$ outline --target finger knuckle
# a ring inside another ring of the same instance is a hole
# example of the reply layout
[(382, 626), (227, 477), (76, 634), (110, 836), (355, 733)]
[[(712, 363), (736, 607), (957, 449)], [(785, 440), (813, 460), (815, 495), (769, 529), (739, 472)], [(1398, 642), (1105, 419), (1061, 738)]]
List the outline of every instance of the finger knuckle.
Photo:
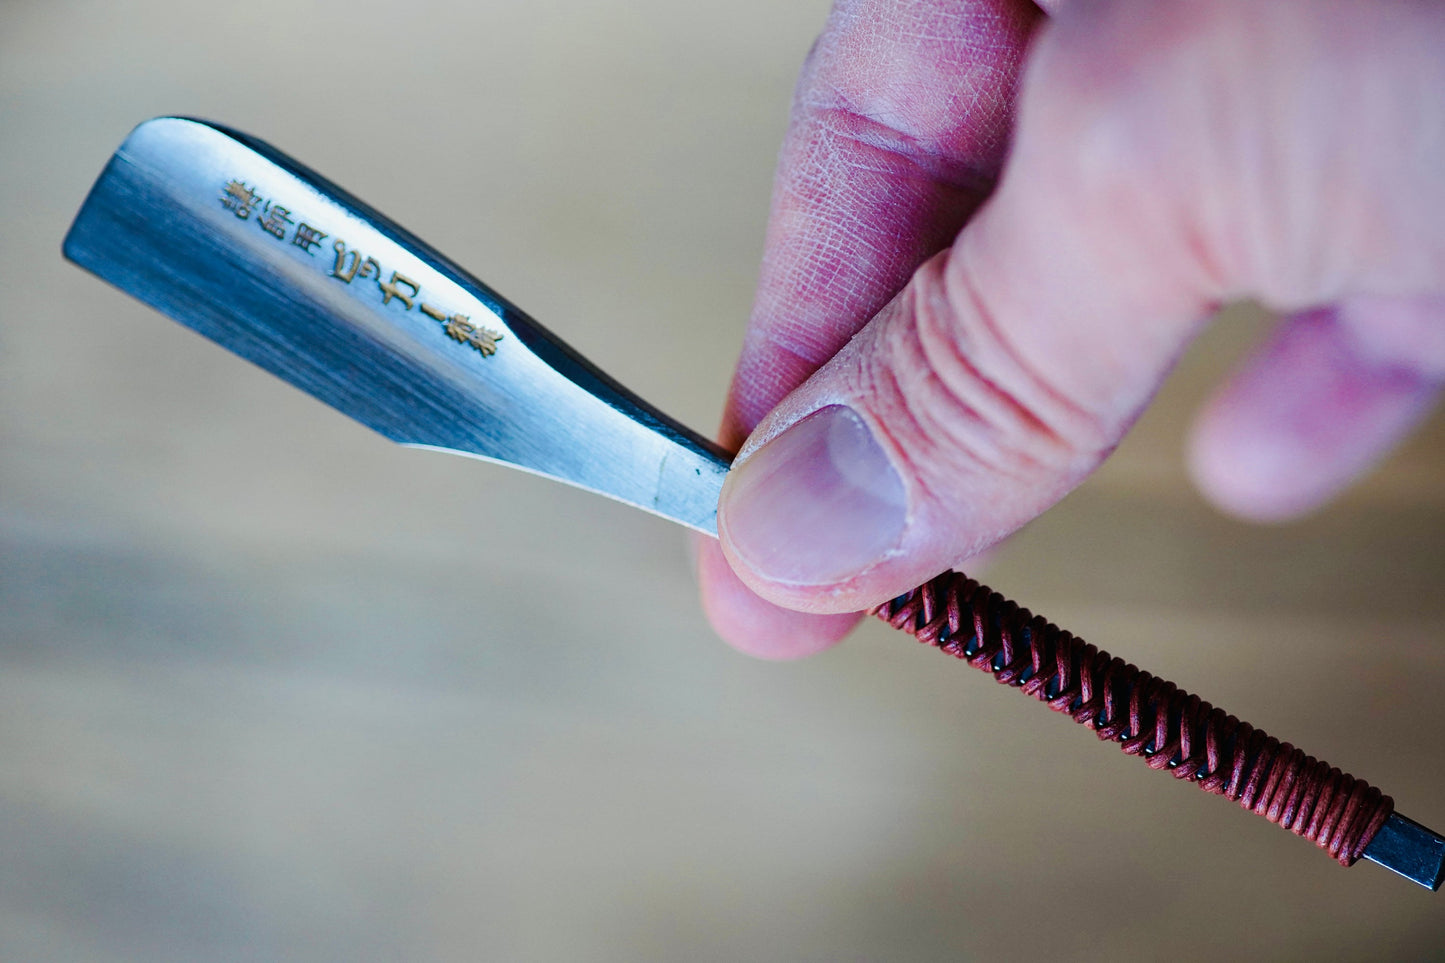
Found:
[(1385, 260), (1418, 260), (1417, 251), (1403, 251), (1390, 238), (1440, 236), (1419, 226), (1438, 222), (1440, 193), (1413, 158), (1428, 157), (1430, 169), (1438, 169), (1444, 17), (1422, 5), (1385, 5), (1348, 0), (1282, 0), (1267, 5), (1235, 0), (1131, 0), (1103, 4), (1097, 23), (1080, 16), (1050, 39), (1039, 100), (1056, 154), (1073, 158), (1071, 188), (1091, 213), (1125, 226), (1137, 246), (1176, 253), (1183, 280), (1231, 298), (1247, 293), (1289, 307), (1330, 299)]

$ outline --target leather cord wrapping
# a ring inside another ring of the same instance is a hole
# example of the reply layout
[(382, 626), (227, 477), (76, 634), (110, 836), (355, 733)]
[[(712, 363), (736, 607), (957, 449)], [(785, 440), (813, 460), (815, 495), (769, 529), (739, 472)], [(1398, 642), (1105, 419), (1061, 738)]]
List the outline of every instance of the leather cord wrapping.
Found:
[(960, 573), (948, 572), (873, 610), (873, 614), (922, 641), (993, 675), (998, 682), (1017, 688), (1094, 731), (1100, 739), (1116, 742), (1126, 754), (1142, 757), (1147, 765), (1226, 798), (1314, 843), (1346, 867), (1355, 863), (1393, 810), (1393, 800), (1372, 786), (1269, 735), (1170, 683), (1098, 649)]

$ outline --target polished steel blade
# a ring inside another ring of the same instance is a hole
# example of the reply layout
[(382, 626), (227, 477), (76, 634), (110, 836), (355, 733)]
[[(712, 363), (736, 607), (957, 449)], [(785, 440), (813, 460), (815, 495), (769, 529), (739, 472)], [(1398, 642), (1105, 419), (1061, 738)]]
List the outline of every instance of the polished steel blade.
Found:
[(715, 536), (717, 497), (730, 460), (728, 454), (632, 395), (487, 286), (365, 204), (264, 143), (205, 121), (163, 117), (140, 125), (114, 155), (88, 197), (63, 245), (68, 259), (398, 443), (474, 456), (534, 472), (612, 497)]

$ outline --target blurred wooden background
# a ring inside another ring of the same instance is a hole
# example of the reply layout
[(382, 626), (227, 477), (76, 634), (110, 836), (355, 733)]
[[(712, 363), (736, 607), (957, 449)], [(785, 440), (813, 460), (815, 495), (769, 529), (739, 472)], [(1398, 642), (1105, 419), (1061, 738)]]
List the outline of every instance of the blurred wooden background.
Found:
[[(1364, 959), (1438, 957), (1445, 938), (1441, 901), (1368, 865), (1345, 872), (1288, 833), (1157, 775), (1020, 697), (875, 625), (828, 655), (790, 666), (751, 662), (711, 638), (695, 603), (682, 536), (665, 523), (590, 496), (482, 464), (400, 450), (61, 262), (59, 241), (90, 183), (132, 125), (162, 112), (208, 116), (268, 139), (368, 200), (467, 265), (642, 395), (704, 431), (714, 424), (751, 298), (771, 173), (794, 75), (827, 4), (676, 4), (657, 0), (195, 4), (11, 0), (0, 7), (0, 895), (0, 960), (487, 959), (503, 960)], [(1064, 626), (1383, 786), (1412, 817), (1445, 827), (1445, 759), (1438, 703), (1445, 686), (1445, 421), (1438, 417), (1367, 484), (1300, 525), (1253, 529), (1214, 515), (1186, 485), (1179, 448), (1191, 412), (1268, 321), (1239, 310), (1208, 334), (1107, 469), (1003, 551), (989, 580)]]

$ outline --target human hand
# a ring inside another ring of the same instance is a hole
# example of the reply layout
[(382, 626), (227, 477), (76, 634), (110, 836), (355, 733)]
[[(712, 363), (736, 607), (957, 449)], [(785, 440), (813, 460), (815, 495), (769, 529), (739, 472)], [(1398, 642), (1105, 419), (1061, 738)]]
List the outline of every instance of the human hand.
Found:
[[(703, 600), (716, 630), (739, 648), (771, 658), (802, 656), (838, 641), (867, 609), (991, 546), (1063, 497), (1109, 455), (1193, 337), (1222, 303), (1250, 296), (1289, 316), (1268, 343), (1204, 410), (1188, 447), (1195, 482), (1222, 508), (1247, 518), (1281, 519), (1312, 510), (1350, 482), (1427, 412), (1445, 378), (1445, 8), (1422, 2), (1373, 3), (1360, 0), (1070, 0), (1046, 26), (1032, 5), (1014, 0), (841, 0), (804, 70), (777, 178), (758, 297), (725, 413), (721, 441), (742, 450), (719, 505), (720, 542), (698, 547)], [(1017, 87), (1017, 125), (997, 190), (989, 193), (1002, 162)]]

